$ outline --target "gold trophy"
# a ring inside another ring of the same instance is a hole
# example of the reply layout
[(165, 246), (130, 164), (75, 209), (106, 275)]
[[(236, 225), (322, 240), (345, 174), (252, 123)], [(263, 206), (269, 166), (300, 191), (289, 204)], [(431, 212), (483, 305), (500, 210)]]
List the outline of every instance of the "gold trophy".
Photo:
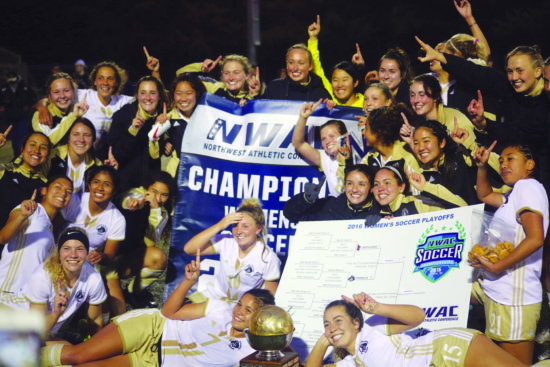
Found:
[(293, 367), (299, 365), (299, 355), (294, 352), (282, 352), (291, 342), (294, 329), (293, 322), (289, 314), (282, 308), (272, 305), (261, 307), (253, 316), (250, 322), (250, 327), (244, 330), (247, 339), (251, 347), (258, 351), (244, 358), (240, 362), (240, 367), (265, 367), (270, 366)]

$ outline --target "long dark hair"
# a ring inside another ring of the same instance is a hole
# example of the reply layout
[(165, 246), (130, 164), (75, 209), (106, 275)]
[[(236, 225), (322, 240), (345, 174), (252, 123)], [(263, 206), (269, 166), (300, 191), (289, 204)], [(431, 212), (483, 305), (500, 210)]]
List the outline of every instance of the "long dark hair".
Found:
[(384, 55), (380, 59), (377, 66), (377, 70), (379, 70), (381, 65), (382, 61), (386, 59), (393, 60), (398, 64), (402, 78), (401, 82), (398, 87), (404, 86), (408, 86), (414, 77), (414, 71), (411, 64), (410, 59), (407, 53), (400, 47), (396, 46), (396, 47), (388, 49)]
[[(361, 330), (364, 324), (364, 319), (361, 310), (357, 306), (350, 302), (343, 300), (336, 300), (329, 303), (326, 307), (324, 313), (331, 308), (339, 306), (343, 306), (347, 315), (353, 320), (357, 320), (359, 324), (359, 331)], [(335, 347), (333, 352), (339, 360), (343, 359), (349, 354), (346, 349), (340, 348)]]
[(164, 184), (168, 187), (169, 191), (169, 197), (166, 202), (165, 207), (169, 214), (172, 210), (173, 199), (177, 196), (177, 184), (174, 178), (166, 171), (155, 170), (149, 172), (146, 176), (143, 181), (143, 187), (147, 190), (152, 185), (157, 182)]
[(411, 84), (418, 82), (423, 86), (425, 94), (434, 100), (437, 107), (442, 103), (442, 96), (441, 98), (442, 91), (441, 86), (439, 83), (438, 79), (434, 76), (430, 74), (423, 74), (418, 76), (412, 80)]

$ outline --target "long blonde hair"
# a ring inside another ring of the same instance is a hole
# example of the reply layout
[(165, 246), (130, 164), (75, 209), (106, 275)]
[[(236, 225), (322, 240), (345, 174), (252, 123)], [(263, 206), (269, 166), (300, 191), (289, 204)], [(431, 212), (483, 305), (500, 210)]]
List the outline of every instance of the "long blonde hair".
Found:
[(56, 252), (51, 254), (46, 260), (44, 264), (44, 269), (49, 276), (51, 281), (55, 288), (57, 290), (58, 281), (61, 280), (61, 286), (66, 289), (68, 286), (64, 271), (59, 258), (59, 254), (56, 250)]

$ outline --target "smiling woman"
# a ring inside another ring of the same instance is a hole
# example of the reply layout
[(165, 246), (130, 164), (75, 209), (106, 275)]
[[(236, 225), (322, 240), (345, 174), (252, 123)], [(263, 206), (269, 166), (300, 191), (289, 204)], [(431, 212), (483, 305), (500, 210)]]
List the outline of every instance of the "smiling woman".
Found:
[(376, 174), (372, 191), (375, 199), (379, 205), (379, 213), (374, 213), (386, 218), (390, 218), (440, 210), (444, 209), (442, 205), (434, 203), (429, 203), (410, 195), (406, 195), (409, 183), (403, 171), (392, 166), (383, 166)]
[(89, 245), (86, 233), (78, 227), (71, 227), (62, 232), (59, 238), (56, 251), (46, 259), (44, 265), (36, 268), (20, 292), (13, 298), (4, 297), (0, 298), (0, 303), (6, 306), (18, 309), (34, 309), (43, 313), (46, 317), (46, 330), (48, 334), (47, 343), (63, 339), (63, 333), (57, 334), (61, 327), (85, 302), (89, 303), (87, 314), (88, 332), (93, 335), (103, 326), (101, 314), (101, 304), (108, 298), (100, 276), (86, 261)]
[(330, 93), (326, 90), (320, 77), (312, 72), (313, 66), (313, 57), (305, 44), (297, 44), (290, 47), (287, 52), (286, 59), (287, 76), (283, 79), (277, 79), (270, 82), (266, 88), (264, 98), (269, 99), (306, 101), (316, 102), (320, 99), (332, 99)]
[(159, 140), (159, 152), (164, 154), (169, 157), (169, 162), (164, 170), (170, 173), (173, 177), (177, 177), (177, 173), (179, 166), (181, 151), (181, 146), (186, 128), (191, 117), (206, 90), (205, 86), (196, 74), (184, 73), (178, 75), (173, 81), (171, 86), (170, 93), (173, 103), (172, 108), (168, 113), (170, 128)]
[(157, 79), (151, 76), (144, 76), (136, 84), (136, 101), (123, 107), (114, 114), (112, 128), (106, 140), (106, 148), (112, 149), (112, 154), (118, 163), (118, 170), (121, 180), (120, 193), (139, 186), (146, 176), (148, 171), (154, 169), (160, 169), (160, 157), (158, 151), (150, 150), (153, 146), (149, 144), (148, 133), (156, 122), (160, 124), (167, 122), (166, 104), (167, 100), (163, 84)]
[(319, 168), (325, 175), (330, 196), (338, 196), (343, 190), (343, 185), (342, 180), (338, 178), (343, 175), (344, 159), (346, 158), (339, 152), (340, 144), (339, 139), (342, 139), (347, 133), (347, 129), (342, 120), (328, 120), (319, 128), (323, 150), (316, 149), (305, 141), (305, 129), (307, 120), (319, 105), (321, 101), (320, 100), (315, 104), (311, 103), (304, 103), (301, 108), (298, 120), (294, 129), (292, 139), (292, 143), (298, 152), (312, 165)]
[(335, 65), (330, 76), (330, 81), (325, 75), (320, 59), (318, 45), (318, 38), (321, 28), (319, 14), (316, 22), (312, 23), (308, 28), (309, 39), (308, 40), (308, 50), (311, 52), (313, 60), (313, 72), (321, 78), (325, 87), (337, 104), (356, 107), (362, 107), (363, 103), (363, 96), (356, 91), (359, 84), (359, 74), (354, 64), (347, 61), (342, 61)]
[[(32, 126), (34, 131), (43, 133), (48, 136), (52, 144), (55, 146), (61, 141), (76, 119), (84, 115), (88, 110), (88, 105), (85, 98), (80, 103), (75, 103), (76, 97), (76, 92), (75, 85), (71, 77), (68, 74), (60, 72), (51, 76), (46, 85), (47, 97), (47, 108), (41, 103), (37, 104), (38, 110), (34, 114), (32, 120)], [(42, 114), (46, 114), (51, 123), (42, 123)]]
[(9, 216), (12, 209), (18, 205), (24, 200), (28, 199), (33, 195), (33, 191), (40, 189), (48, 181), (41, 171), (41, 167), (46, 161), (51, 148), (50, 142), (47, 136), (39, 132), (30, 132), (24, 139), (22, 143), (21, 155), (12, 162), (8, 164), (0, 166), (0, 226), (4, 226)]
[[(498, 152), (509, 142), (518, 140), (524, 143), (529, 143), (538, 162), (542, 163), (547, 161), (548, 134), (548, 125), (547, 120), (550, 109), (549, 97), (544, 91), (543, 69), (544, 65), (540, 48), (536, 46), (518, 46), (506, 56), (506, 74), (494, 69), (478, 65), (456, 56), (439, 52), (417, 38), (421, 46), (426, 52), (426, 56), (419, 60), (423, 62), (437, 61), (441, 63), (443, 69), (451, 74), (458, 82), (467, 84), (479, 89), (482, 95), (489, 95), (498, 100), (503, 123), (486, 119), (483, 114), (484, 110), (482, 100), (478, 101), (481, 108), (472, 109), (474, 123), (478, 129), (487, 131), (490, 141), (497, 139), (498, 143), (496, 150)], [(545, 186), (550, 185), (550, 178), (542, 176)], [(548, 166), (541, 167), (541, 172), (548, 172)]]
[[(414, 338), (405, 332), (418, 326), (425, 320), (425, 312), (415, 305), (387, 304), (380, 303), (365, 293), (359, 293), (350, 298), (343, 296), (343, 300), (335, 300), (326, 306), (323, 319), (325, 330), (312, 350), (306, 362), (306, 367), (319, 367), (323, 365), (323, 358), (330, 345), (334, 348), (333, 356), (337, 363), (324, 366), (454, 366), (469, 367), (482, 366), (493, 366), (524, 367), (528, 366), (504, 351), (477, 330), (462, 328), (452, 328), (433, 331)], [(371, 316), (363, 321), (362, 311)]]
[(54, 217), (69, 204), (72, 194), (72, 182), (65, 176), (59, 176), (51, 179), (47, 187), (41, 189), (42, 198), (39, 203), (35, 202), (36, 192), (12, 211), (6, 224), (0, 231), (0, 243), (5, 243), (0, 262), (0, 293), (8, 293), (17, 294), (28, 281), (32, 271), (42, 264), (53, 250), (53, 243), (52, 222)]
[[(135, 308), (150, 306), (150, 298), (146, 288), (159, 278), (166, 268), (167, 258), (163, 251), (158, 247), (163, 231), (168, 223), (174, 197), (177, 191), (175, 180), (166, 171), (151, 171), (143, 187), (133, 189), (126, 193), (122, 194), (122, 212), (126, 220), (127, 227), (134, 230), (127, 231), (116, 258), (116, 271), (109, 275), (109, 279), (134, 277), (128, 286), (128, 291), (131, 296), (127, 301)], [(123, 299), (112, 303), (111, 311), (113, 315), (118, 315), (126, 311), (126, 304)], [(110, 282), (115, 287), (118, 283)]]
[(388, 87), (392, 93), (397, 103), (401, 102), (408, 105), (408, 86), (414, 77), (414, 71), (411, 65), (409, 57), (405, 51), (399, 47), (397, 47), (388, 49), (386, 53), (381, 57), (378, 63), (378, 75), (380, 82)]
[(438, 121), (446, 127), (450, 131), (454, 131), (456, 123), (462, 129), (466, 130), (471, 138), (476, 139), (475, 130), (474, 126), (467, 116), (458, 110), (444, 106), (441, 97), (441, 87), (437, 78), (430, 74), (424, 74), (415, 78), (410, 86), (410, 104), (417, 115), (429, 120), (434, 120)]
[[(221, 221), (193, 237), (184, 247), (184, 251), (189, 255), (197, 254), (197, 250), (206, 255), (220, 254), (220, 269), (216, 275), (215, 286), (210, 286), (203, 292), (197, 292), (189, 297), (194, 302), (201, 302), (206, 298), (221, 299), (233, 304), (248, 290), (256, 288), (264, 288), (275, 294), (280, 276), (280, 260), (270, 247), (266, 243), (265, 237), (267, 233), (264, 214), (259, 199), (244, 199), (236, 212), (226, 215)], [(222, 233), (217, 235), (221, 231), (232, 225), (232, 235)]]
[[(499, 160), (500, 164), (500, 173), (505, 183), (514, 188), (505, 196), (492, 190), (488, 180), (488, 160), (495, 143), (490, 148), (478, 150), (474, 156), (478, 168), (477, 175), (477, 194), (483, 202), (496, 208), (495, 217), (502, 221), (513, 231), (510, 238), (514, 245), (514, 249), (510, 255), (494, 264), (476, 254), (475, 262), (471, 265), (481, 270), (472, 288), (472, 303), (482, 304), (487, 314), (492, 314), (502, 321), (502, 327), (493, 327), (487, 323), (486, 334), (499, 343), (502, 348), (526, 363), (531, 361), (533, 357), (535, 330), (539, 318), (542, 299), (542, 286), (540, 280), (544, 239), (547, 233), (549, 218), (548, 200), (544, 187), (534, 178), (536, 165), (529, 147), (515, 142), (504, 149)], [(511, 314), (524, 315), (516, 320)], [(523, 275), (518, 282), (517, 274)]]
[(193, 285), (197, 282), (200, 271), (200, 255), (186, 266), (184, 279), (166, 301), (161, 311), (154, 309), (136, 310), (123, 314), (86, 342), (76, 345), (65, 345), (59, 344), (43, 348), (41, 365), (45, 367), (96, 362), (102, 366), (174, 366), (192, 367), (199, 366), (210, 366), (231, 367), (237, 365), (241, 359), (253, 352), (245, 338), (244, 329), (250, 325), (250, 321), (255, 312), (265, 305), (275, 305), (274, 298), (269, 291), (262, 289), (252, 289), (245, 293), (232, 308), (227, 303), (217, 300), (194, 304), (184, 303), (187, 294)]
[(54, 148), (49, 157), (48, 162), (43, 165), (42, 170), (49, 177), (61, 174), (65, 174), (73, 180), (74, 193), (80, 193), (84, 192), (85, 186), (85, 171), (89, 168), (95, 165), (100, 165), (101, 163), (95, 156), (95, 151), (93, 147), (96, 137), (94, 125), (87, 119), (83, 117), (77, 119), (71, 129), (69, 130), (67, 143)]
[(185, 73), (207, 73), (213, 70), (219, 62), (221, 69), (221, 82), (213, 81), (207, 79), (203, 80), (206, 91), (228, 99), (234, 102), (240, 102), (242, 99), (247, 100), (252, 100), (260, 94), (261, 86), (257, 75), (252, 76), (252, 71), (247, 57), (239, 55), (233, 54), (225, 56), (222, 60), (221, 56), (214, 61), (207, 58), (203, 63), (194, 63), (181, 68), (177, 72), (178, 76)]
[(81, 100), (85, 98), (90, 107), (84, 116), (91, 121), (95, 129), (95, 134), (96, 148), (100, 146), (101, 142), (105, 139), (110, 129), (114, 113), (127, 104), (131, 103), (135, 98), (119, 94), (122, 88), (122, 70), (115, 62), (103, 61), (96, 65), (92, 70), (90, 74), (90, 80), (93, 85), (91, 89), (78, 89), (78, 99)]
[(305, 193), (299, 193), (286, 202), (283, 211), (285, 217), (292, 222), (296, 223), (300, 221), (336, 220), (357, 219), (365, 219), (370, 215), (373, 203), (371, 191), (374, 175), (374, 168), (362, 164), (358, 164), (346, 168), (344, 183), (345, 192), (336, 197), (332, 196), (319, 199), (313, 199)]
[[(87, 258), (88, 262), (102, 272), (105, 278), (114, 265), (114, 259), (121, 241), (125, 238), (126, 222), (124, 217), (111, 201), (119, 186), (118, 172), (110, 166), (93, 166), (86, 173), (86, 182), (89, 192), (75, 194), (70, 204), (63, 212), (64, 218), (70, 222), (70, 226), (76, 225), (84, 229), (88, 236), (90, 244), (90, 251)], [(124, 300), (118, 279), (113, 279), (109, 277), (107, 283), (109, 295), (114, 298)]]

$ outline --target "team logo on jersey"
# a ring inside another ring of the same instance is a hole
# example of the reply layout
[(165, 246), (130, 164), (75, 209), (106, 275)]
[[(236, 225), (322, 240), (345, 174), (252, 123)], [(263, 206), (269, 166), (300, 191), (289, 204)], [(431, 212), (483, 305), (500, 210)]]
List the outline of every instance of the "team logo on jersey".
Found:
[(252, 264), (251, 266), (250, 264), (246, 266), (243, 270), (245, 273), (249, 274), (253, 273), (254, 270)]
[(241, 348), (241, 342), (238, 340), (230, 340), (229, 344), (229, 348), (233, 350), (240, 350)]
[(359, 344), (358, 352), (363, 354), (367, 352), (368, 350), (368, 341), (364, 341)]
[(101, 224), (96, 227), (96, 229), (98, 234), (101, 235), (105, 234), (107, 231), (107, 227), (105, 225)]
[(75, 296), (75, 297), (78, 302), (82, 302), (82, 301), (84, 298), (84, 294), (79, 290)]
[(431, 330), (419, 327), (414, 334), (414, 337), (417, 338), (427, 334), (431, 332)]
[(425, 278), (431, 282), (436, 282), (449, 272), (453, 268), (458, 268), (461, 261), (466, 236), (464, 227), (457, 220), (454, 226), (445, 225), (440, 228), (434, 228), (433, 224), (425, 231), (419, 240), (416, 252), (414, 272), (420, 272)]

